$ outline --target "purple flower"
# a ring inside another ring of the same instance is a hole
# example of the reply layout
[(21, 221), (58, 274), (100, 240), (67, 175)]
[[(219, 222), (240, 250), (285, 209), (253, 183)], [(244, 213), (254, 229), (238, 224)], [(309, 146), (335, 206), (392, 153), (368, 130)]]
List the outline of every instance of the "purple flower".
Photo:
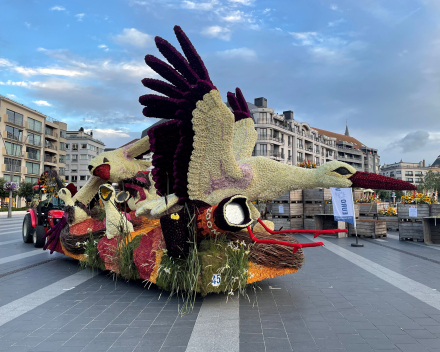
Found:
[(3, 188), (4, 191), (15, 191), (17, 188), (18, 190), (19, 184), (15, 182), (13, 182), (8, 181), (4, 183)]

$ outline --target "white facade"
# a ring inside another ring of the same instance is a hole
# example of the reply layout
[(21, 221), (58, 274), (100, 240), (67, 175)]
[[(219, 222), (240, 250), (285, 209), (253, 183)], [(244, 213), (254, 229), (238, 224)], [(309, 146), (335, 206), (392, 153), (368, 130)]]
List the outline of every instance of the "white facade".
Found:
[(67, 183), (73, 182), (78, 189), (82, 188), (91, 176), (88, 169), (88, 165), (93, 158), (104, 151), (105, 145), (102, 141), (93, 138), (93, 133), (87, 133), (80, 129), (79, 131), (67, 131), (66, 156), (66, 174), (65, 179)]
[(424, 159), (422, 162), (416, 163), (405, 162), (401, 161), (396, 163), (390, 164), (384, 164), (381, 168), (381, 175), (392, 177), (401, 180), (409, 182), (417, 186), (418, 184), (423, 182), (425, 176), (428, 172), (430, 168), (425, 165)]

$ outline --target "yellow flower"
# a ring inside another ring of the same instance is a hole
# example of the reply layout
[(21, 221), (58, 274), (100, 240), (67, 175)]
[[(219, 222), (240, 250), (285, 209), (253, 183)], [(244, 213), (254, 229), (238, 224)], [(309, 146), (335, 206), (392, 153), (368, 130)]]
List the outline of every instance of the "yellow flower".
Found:
[(410, 196), (406, 195), (403, 197), (407, 200), (410, 198), (408, 197)]
[(417, 196), (418, 198), (422, 198), (423, 196), (423, 194), (422, 193), (418, 193)]

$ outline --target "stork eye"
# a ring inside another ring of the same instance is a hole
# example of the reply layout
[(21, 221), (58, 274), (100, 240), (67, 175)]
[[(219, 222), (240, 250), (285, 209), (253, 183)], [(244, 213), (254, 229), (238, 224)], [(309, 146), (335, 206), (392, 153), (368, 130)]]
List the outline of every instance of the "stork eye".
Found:
[(64, 194), (66, 194), (65, 190), (63, 189), (60, 191)]
[(352, 173), (346, 168), (344, 167), (340, 167), (336, 169), (333, 171), (341, 175), (347, 175)]
[(109, 161), (105, 156), (103, 159), (103, 163), (108, 163)]

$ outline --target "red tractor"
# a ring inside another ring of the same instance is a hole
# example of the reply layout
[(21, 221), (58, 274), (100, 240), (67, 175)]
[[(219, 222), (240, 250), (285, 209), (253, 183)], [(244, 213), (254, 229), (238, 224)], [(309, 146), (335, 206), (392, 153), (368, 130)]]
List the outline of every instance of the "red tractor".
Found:
[(47, 194), (43, 192), (43, 186), (37, 185), (33, 187), (35, 196), (39, 197), (33, 200), (38, 201), (38, 206), (28, 209), (23, 221), (22, 234), (23, 241), (26, 243), (33, 243), (35, 247), (40, 248), (44, 246), (45, 240), (43, 237), (47, 231), (55, 225), (62, 217), (64, 213), (63, 209), (64, 204), (57, 196), (47, 197)]

